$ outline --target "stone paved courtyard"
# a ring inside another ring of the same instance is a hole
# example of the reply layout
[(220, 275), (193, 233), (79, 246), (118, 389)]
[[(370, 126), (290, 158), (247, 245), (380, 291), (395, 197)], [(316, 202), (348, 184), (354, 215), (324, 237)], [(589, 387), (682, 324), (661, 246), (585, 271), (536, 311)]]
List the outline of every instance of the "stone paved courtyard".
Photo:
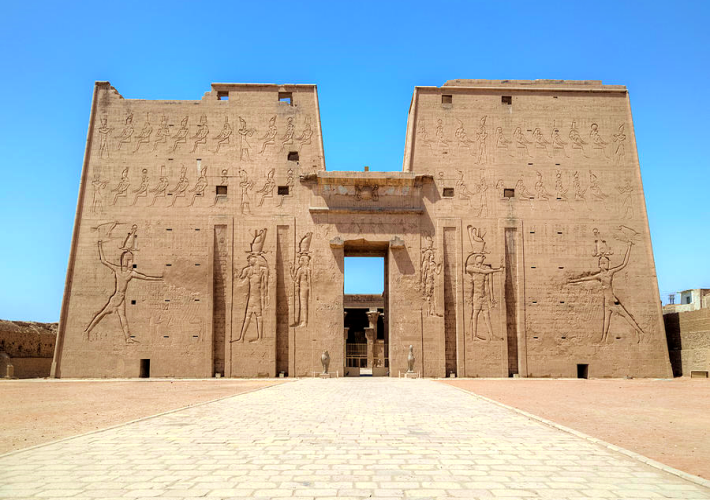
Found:
[(552, 499), (625, 498), (710, 498), (710, 490), (564, 432), (545, 425), (451, 387), (426, 380), (343, 378), (300, 380), (1, 457), (0, 462), (0, 498), (165, 498), (342, 499), (545, 498)]

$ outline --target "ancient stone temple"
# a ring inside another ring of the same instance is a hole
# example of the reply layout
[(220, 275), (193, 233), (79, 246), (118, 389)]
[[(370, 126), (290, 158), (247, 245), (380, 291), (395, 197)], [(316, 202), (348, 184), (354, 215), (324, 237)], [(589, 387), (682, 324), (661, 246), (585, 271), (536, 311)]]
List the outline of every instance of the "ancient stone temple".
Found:
[(385, 294), (363, 313), (361, 343), (373, 342), (357, 365), (391, 377), (406, 373), (412, 345), (411, 372), (427, 377), (666, 377), (671, 375), (627, 88), (594, 81), (503, 81), (453, 80), (440, 87), (415, 87), (408, 122), (402, 172), (343, 172), (326, 170), (316, 86), (308, 85), (216, 84), (198, 101), (152, 101), (125, 99), (107, 82), (96, 82), (53, 370), (56, 377), (243, 377), (343, 375), (348, 365), (348, 344), (354, 341), (344, 316), (344, 257), (384, 256)]

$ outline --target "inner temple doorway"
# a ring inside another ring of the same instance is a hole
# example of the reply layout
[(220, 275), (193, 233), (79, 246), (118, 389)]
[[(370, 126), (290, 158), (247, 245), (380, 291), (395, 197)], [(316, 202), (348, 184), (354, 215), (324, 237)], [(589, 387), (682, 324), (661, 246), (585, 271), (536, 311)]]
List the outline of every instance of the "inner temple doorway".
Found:
[(387, 309), (387, 245), (366, 244), (366, 245), (345, 248), (345, 273), (343, 302), (344, 306), (344, 324), (346, 335), (346, 365), (345, 372), (347, 376), (387, 376), (389, 372), (389, 343)]

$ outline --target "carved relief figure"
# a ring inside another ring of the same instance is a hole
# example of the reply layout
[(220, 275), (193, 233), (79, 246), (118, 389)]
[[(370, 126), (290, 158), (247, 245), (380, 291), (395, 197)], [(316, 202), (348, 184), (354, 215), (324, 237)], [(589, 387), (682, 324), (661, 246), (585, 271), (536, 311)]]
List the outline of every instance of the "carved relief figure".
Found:
[[(220, 182), (220, 186), (224, 186), (227, 187), (228, 185), (228, 169), (222, 169), (221, 174)], [(216, 205), (220, 199), (225, 198), (226, 198), (226, 195), (225, 195), (217, 193), (216, 192), (214, 202), (212, 206), (216, 206)]]
[(632, 194), (634, 190), (629, 178), (626, 178), (624, 185), (617, 187), (617, 189), (623, 198), (620, 209), (623, 213), (622, 217), (625, 219), (632, 219), (634, 214), (633, 209), (633, 205)]
[(128, 188), (130, 183), (128, 179), (128, 166), (123, 171), (119, 183), (116, 188), (111, 191), (115, 193), (111, 204), (115, 205), (119, 197), (123, 198), (127, 197)]
[(294, 262), (290, 270), (290, 274), (294, 284), (294, 323), (290, 326), (299, 327), (308, 325), (309, 305), (309, 301), (311, 286), (310, 247), (312, 236), (312, 232), (308, 232), (301, 240), (299, 244), (298, 259), (298, 265), (297, 269)]
[(206, 144), (209, 131), (207, 123), (207, 119), (205, 114), (201, 115), (196, 134), (190, 138), (195, 139), (193, 147), (191, 152), (195, 152), (199, 144), (200, 145)]
[(99, 158), (103, 158), (105, 152), (107, 159), (109, 156), (109, 144), (108, 139), (113, 129), (107, 126), (107, 116), (103, 115), (100, 119), (101, 125), (98, 130), (100, 135), (99, 154)]
[(288, 197), (292, 196), (291, 191), (294, 185), (294, 173), (292, 168), (289, 168), (287, 172), (287, 177), (286, 184), (289, 188), (289, 194), (285, 195), (279, 195), (279, 202), (276, 207), (281, 207), (285, 198), (285, 197), (290, 196)]
[(585, 196), (586, 189), (582, 189), (581, 184), (579, 178), (579, 174), (576, 170), (573, 175), (573, 188), (574, 192), (575, 200), (580, 201), (586, 201)]
[(147, 197), (149, 181), (148, 174), (148, 170), (144, 168), (142, 171), (141, 183), (137, 189), (133, 191), (134, 195), (134, 199), (131, 205), (135, 206), (137, 202), (139, 197)]
[(486, 183), (485, 177), (482, 175), (479, 183), (477, 184), (474, 196), (471, 203), (474, 208), (474, 214), (476, 217), (487, 216), (489, 215), (487, 203), (486, 192), (488, 190), (488, 186)]
[(200, 169), (200, 173), (195, 186), (189, 192), (194, 193), (188, 206), (193, 206), (195, 200), (198, 196), (203, 197), (206, 188), (208, 184), (206, 173), (207, 167), (205, 166)]
[(480, 125), (477, 134), (478, 151), (477, 154), (476, 163), (480, 164), (484, 164), (488, 161), (487, 138), (488, 136), (486, 126), (486, 121), (487, 117), (483, 116), (480, 122)]
[(592, 123), (590, 127), (590, 140), (592, 144), (592, 148), (600, 152), (606, 157), (605, 149), (608, 143), (603, 139), (599, 132), (597, 123)]
[(563, 187), (562, 180), (562, 173), (559, 169), (556, 172), (556, 182), (555, 186), (556, 192), (556, 198), (559, 200), (566, 201), (567, 199), (566, 194), (568, 190)]
[(536, 171), (537, 176), (535, 186), (538, 201), (539, 200), (548, 201), (551, 195), (547, 192), (545, 187), (542, 173), (540, 171)]
[(113, 272), (115, 280), (115, 288), (107, 303), (94, 317), (85, 329), (84, 333), (88, 341), (91, 331), (107, 316), (113, 313), (117, 315), (121, 327), (123, 331), (126, 343), (136, 343), (137, 341), (131, 337), (125, 309), (125, 297), (128, 285), (133, 278), (148, 281), (163, 281), (161, 276), (150, 276), (136, 271), (133, 267), (134, 256), (132, 246), (135, 240), (137, 226), (134, 225), (123, 246), (119, 264), (110, 263), (105, 257), (101, 238), (98, 242), (99, 261)]
[(517, 182), (514, 189), (515, 189), (516, 197), (527, 200), (531, 200), (534, 199), (534, 195), (529, 191), (525, 185), (523, 178), (521, 176)]
[(140, 148), (141, 144), (149, 144), (153, 128), (152, 127), (149, 120), (149, 113), (146, 113), (146, 119), (144, 124), (140, 132), (136, 138), (137, 138), (135, 149), (133, 150), (134, 154)]
[(256, 191), (256, 193), (261, 194), (258, 204), (259, 208), (263, 205), (265, 198), (273, 198), (273, 192), (276, 185), (274, 178), (275, 173), (275, 169), (272, 168), (267, 174), (265, 184), (260, 190)]
[(240, 182), (239, 184), (241, 193), (240, 212), (244, 215), (248, 214), (251, 215), (250, 208), (250, 202), (249, 191), (253, 189), (254, 182), (249, 180), (247, 172), (243, 170), (239, 171)]
[(179, 180), (174, 189), (170, 193), (173, 197), (170, 207), (174, 206), (178, 197), (185, 197), (185, 193), (189, 184), (187, 176), (187, 168), (184, 166), (182, 166)]
[(455, 131), (455, 137), (457, 140), (459, 149), (463, 148), (471, 150), (470, 149), (474, 141), (469, 140), (462, 121), (457, 119), (459, 123), (459, 127)]
[(91, 209), (91, 212), (95, 214), (102, 213), (103, 211), (103, 194), (102, 192), (106, 187), (108, 183), (100, 179), (100, 174), (96, 173), (92, 182), (93, 194)]
[(534, 144), (535, 144), (535, 148), (539, 150), (543, 150), (548, 157), (552, 157), (548, 150), (548, 145), (551, 143), (545, 139), (540, 128), (538, 127), (533, 130), (532, 136)]
[(448, 142), (444, 138), (444, 129), (442, 120), (438, 118), (437, 125), (435, 135), (435, 145), (443, 152), (447, 150), (449, 146)]
[(614, 154), (615, 158), (615, 164), (618, 165), (624, 160), (625, 156), (625, 146), (626, 136), (624, 132), (625, 124), (621, 124), (618, 129), (618, 133), (613, 134), (613, 142), (616, 143), (616, 146)]
[(246, 304), (243, 322), (239, 337), (230, 342), (244, 341), (248, 329), (253, 317), (256, 325), (257, 338), (250, 340), (251, 343), (260, 341), (263, 336), (263, 311), (267, 309), (269, 304), (269, 268), (263, 250), (267, 228), (254, 232), (253, 238), (247, 258), (248, 263), (239, 273), (238, 278), (243, 282), (247, 282)]
[(274, 145), (277, 134), (276, 120), (276, 116), (273, 116), (269, 121), (269, 126), (267, 131), (264, 136), (259, 139), (264, 142), (262, 142), (261, 151), (260, 149), (259, 154), (263, 154), (267, 146)]
[(458, 168), (457, 170), (459, 177), (455, 184), (456, 194), (459, 199), (466, 200), (470, 200), (473, 193), (469, 191), (464, 180), (464, 172)]
[(304, 129), (301, 135), (296, 138), (297, 141), (299, 141), (299, 149), (306, 145), (310, 145), (313, 132), (311, 125), (311, 121), (310, 116), (306, 116), (304, 125)]
[(591, 194), (592, 198), (596, 200), (603, 200), (608, 197), (602, 190), (598, 183), (598, 179), (596, 175), (590, 170), (589, 172), (590, 176), (590, 185), (588, 190)]
[(520, 153), (521, 157), (524, 151), (525, 156), (529, 157), (533, 156), (529, 153), (528, 144), (533, 144), (524, 135), (522, 131), (521, 127), (517, 127), (513, 133), (513, 137), (515, 144), (516, 148)]
[(161, 172), (158, 183), (155, 188), (152, 189), (148, 192), (154, 193), (153, 198), (149, 206), (154, 206), (155, 202), (158, 197), (166, 198), (167, 194), (167, 190), (169, 183), (168, 177), (165, 174), (165, 167), (163, 164), (161, 167)]
[(161, 122), (156, 132), (155, 140), (153, 146), (153, 151), (157, 150), (158, 144), (162, 144), (166, 143), (168, 138), (170, 134), (168, 122), (167, 118), (164, 114), (161, 118)]
[[(486, 255), (473, 253), (468, 256), (465, 266), (465, 271), (469, 275), (471, 286), (471, 313), (469, 329), (474, 339), (489, 341), (492, 339), (498, 340), (502, 340), (502, 338), (494, 336), (492, 326), (490, 313), (491, 309), (497, 306), (494, 296), (492, 283), (489, 276), (494, 273), (503, 271), (504, 267), (494, 268), (484, 263)], [(488, 332), (488, 336), (480, 336), (478, 332), (478, 321), (481, 313)]]
[(602, 257), (612, 255), (614, 253), (610, 248), (607, 243), (605, 239), (603, 239), (598, 229), (594, 227), (593, 232), (595, 240), (595, 250), (592, 256), (597, 257)]
[(240, 128), (238, 129), (238, 133), (240, 137), (240, 161), (250, 161), (249, 151), (251, 147), (246, 137), (252, 137), (256, 129), (251, 129), (247, 128), (246, 121), (241, 117), (239, 117), (240, 124)]
[(216, 148), (214, 152), (217, 153), (219, 152), (221, 146), (230, 144), (230, 137), (233, 131), (228, 121), (228, 117), (225, 117), (225, 121), (223, 125), (223, 128), (219, 134), (214, 138), (217, 142)]
[(506, 156), (512, 156), (509, 150), (509, 146), (512, 142), (505, 137), (502, 127), (496, 127), (495, 138), (496, 155), (497, 159)]
[(293, 118), (289, 117), (287, 120), (287, 128), (285, 133), (283, 137), (281, 137), (281, 145), (280, 152), (288, 145), (292, 145), (294, 136), (295, 130), (293, 123)]
[(622, 317), (633, 328), (636, 335), (636, 343), (640, 342), (641, 338), (645, 334), (634, 318), (620, 301), (613, 289), (613, 279), (615, 274), (625, 268), (629, 264), (630, 253), (633, 242), (629, 238), (627, 248), (622, 263), (614, 267), (610, 267), (610, 260), (607, 254), (603, 253), (599, 256), (598, 264), (599, 270), (591, 274), (568, 280), (568, 283), (573, 284), (595, 281), (600, 282), (603, 300), (602, 304), (604, 317), (603, 321), (601, 342), (603, 343), (607, 341), (612, 316), (616, 315)]
[(131, 142), (131, 138), (134, 132), (134, 128), (132, 124), (133, 117), (132, 113), (129, 113), (126, 118), (124, 127), (118, 139), (117, 150), (121, 149), (122, 144), (127, 144)]
[(567, 142), (563, 140), (559, 133), (559, 129), (554, 127), (551, 137), (551, 141), (553, 156), (555, 152), (561, 151), (566, 157), (570, 157), (569, 156), (566, 151), (565, 147)]
[(437, 263), (435, 259), (435, 251), (431, 237), (426, 237), (426, 243), (428, 246), (424, 249), (421, 270), (421, 278), (423, 294), (427, 305), (426, 316), (431, 316), (435, 315), (440, 316), (437, 312), (436, 301), (436, 277), (441, 274), (443, 263)]
[(570, 140), (572, 150), (576, 149), (581, 150), (584, 157), (588, 157), (586, 154), (584, 147), (587, 143), (581, 136), (577, 128), (575, 120), (573, 121), (568, 136)]
[(181, 127), (172, 138), (173, 142), (172, 148), (170, 150), (172, 153), (176, 150), (179, 144), (185, 144), (187, 140), (187, 136), (189, 132), (187, 125), (188, 123), (188, 116), (185, 116), (181, 122)]

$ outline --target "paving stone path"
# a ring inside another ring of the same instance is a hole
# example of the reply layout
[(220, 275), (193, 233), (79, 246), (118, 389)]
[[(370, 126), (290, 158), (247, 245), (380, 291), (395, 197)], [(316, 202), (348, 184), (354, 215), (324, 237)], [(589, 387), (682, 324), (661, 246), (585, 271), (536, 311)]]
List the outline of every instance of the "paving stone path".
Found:
[(544, 424), (434, 381), (373, 378), (300, 380), (33, 449), (0, 457), (0, 498), (185, 499), (191, 498), (308, 499), (475, 499), (479, 498), (612, 499), (710, 499), (710, 490)]

